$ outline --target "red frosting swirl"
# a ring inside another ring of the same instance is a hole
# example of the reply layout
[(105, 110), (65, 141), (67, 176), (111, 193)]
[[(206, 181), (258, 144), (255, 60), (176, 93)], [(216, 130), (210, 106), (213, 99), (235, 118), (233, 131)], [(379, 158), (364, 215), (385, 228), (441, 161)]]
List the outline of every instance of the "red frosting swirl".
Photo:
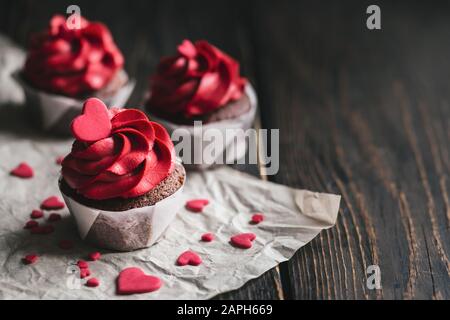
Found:
[[(150, 121), (145, 114), (138, 110), (132, 109), (108, 109), (99, 99), (91, 98), (86, 101), (82, 115), (75, 119), (72, 125), (73, 134), (77, 137), (82, 136), (87, 137), (94, 134), (89, 126), (95, 121), (99, 131), (105, 132), (102, 137), (94, 141), (84, 141), (77, 139), (74, 143), (70, 154), (66, 156), (62, 163), (62, 175), (69, 186), (87, 198), (100, 200), (118, 197), (123, 198), (132, 198), (145, 194), (155, 187), (173, 171), (175, 164), (175, 153), (173, 144), (168, 133), (160, 124)], [(100, 123), (103, 112), (107, 114), (106, 120)], [(103, 128), (110, 128), (107, 132), (103, 131)]]
[(36, 87), (43, 90), (73, 97), (78, 97), (92, 93), (106, 86), (119, 70), (123, 67), (124, 61), (122, 54), (116, 46), (108, 29), (104, 24), (97, 22), (90, 22), (81, 17), (80, 29), (69, 29), (66, 24), (66, 19), (60, 15), (56, 15), (51, 19), (48, 29), (44, 32), (37, 34), (32, 38), (25, 66), (24, 74), (28, 81)]
[(239, 63), (217, 48), (205, 41), (198, 41), (194, 44), (188, 40), (184, 40), (178, 47), (178, 52), (176, 56), (163, 58), (158, 66), (156, 75), (152, 78), (151, 95), (148, 105), (150, 110), (154, 109), (159, 113), (172, 114), (181, 114), (188, 118), (204, 115), (224, 106), (229, 102), (239, 99), (243, 93), (246, 80), (240, 76)]

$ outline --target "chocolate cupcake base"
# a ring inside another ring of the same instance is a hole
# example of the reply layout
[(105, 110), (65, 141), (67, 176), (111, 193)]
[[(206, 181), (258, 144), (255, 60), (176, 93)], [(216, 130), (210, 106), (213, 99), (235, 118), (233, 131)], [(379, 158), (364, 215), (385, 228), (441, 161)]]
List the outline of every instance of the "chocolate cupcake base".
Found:
[(155, 243), (164, 232), (170, 223), (175, 217), (177, 212), (183, 205), (182, 192), (186, 175), (183, 165), (177, 164), (173, 172), (155, 188), (146, 194), (132, 199), (113, 199), (98, 201), (87, 199), (79, 195), (65, 183), (64, 179), (60, 179), (60, 189), (71, 214), (75, 218), (81, 238), (99, 247), (121, 251), (130, 251), (148, 247)]

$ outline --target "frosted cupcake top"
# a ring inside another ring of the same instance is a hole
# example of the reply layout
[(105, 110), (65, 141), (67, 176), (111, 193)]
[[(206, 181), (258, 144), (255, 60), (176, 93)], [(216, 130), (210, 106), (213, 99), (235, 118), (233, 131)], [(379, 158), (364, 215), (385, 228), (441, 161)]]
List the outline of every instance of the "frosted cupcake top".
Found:
[(150, 121), (144, 113), (135, 109), (107, 109), (103, 102), (95, 98), (90, 98), (85, 102), (82, 114), (72, 121), (72, 132), (76, 140), (73, 144), (70, 154), (66, 156), (62, 163), (62, 176), (69, 186), (85, 197), (91, 199), (101, 200), (113, 198), (133, 198), (145, 194), (154, 188), (164, 179), (171, 174), (175, 166), (175, 153), (174, 146), (166, 130), (157, 123)]
[(180, 114), (188, 118), (204, 115), (224, 106), (228, 103), (239, 99), (242, 96), (247, 79), (240, 77), (239, 63), (235, 60), (217, 48), (205, 41), (198, 41), (193, 43), (185, 39), (178, 47), (177, 55), (163, 58), (159, 63), (156, 74), (151, 78), (151, 96), (148, 102), (148, 107), (162, 113), (176, 115)]
[(104, 24), (97, 22), (91, 22), (81, 17), (80, 29), (69, 29), (64, 16), (56, 15), (52, 17), (46, 31), (36, 34), (32, 37), (24, 70), (25, 77), (35, 87), (46, 91), (74, 97), (78, 97), (92, 93), (105, 87), (109, 82), (123, 66), (124, 62), (123, 56), (115, 44), (109, 30)]

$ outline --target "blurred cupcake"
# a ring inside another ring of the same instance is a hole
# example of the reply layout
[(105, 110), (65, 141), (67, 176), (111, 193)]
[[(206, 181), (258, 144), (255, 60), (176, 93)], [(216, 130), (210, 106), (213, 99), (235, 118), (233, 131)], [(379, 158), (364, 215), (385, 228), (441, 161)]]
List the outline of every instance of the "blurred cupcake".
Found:
[[(198, 41), (194, 43), (185, 39), (178, 47), (176, 56), (162, 58), (159, 64), (156, 73), (151, 79), (150, 94), (146, 104), (147, 112), (158, 119), (171, 133), (175, 130), (181, 128), (189, 131), (193, 141), (203, 139), (204, 132), (210, 128), (222, 130), (229, 129), (247, 129), (251, 127), (255, 116), (257, 104), (255, 92), (246, 78), (241, 77), (238, 62), (217, 48), (206, 41)], [(202, 141), (202, 147), (194, 148), (194, 145), (201, 146), (193, 142), (192, 159), (198, 159), (199, 155), (207, 145)], [(232, 143), (233, 137), (228, 137), (230, 141), (225, 141), (220, 157), (229, 148), (236, 148)], [(203, 133), (198, 135), (192, 127), (197, 120), (203, 124)], [(213, 163), (193, 163), (196, 168), (206, 168)], [(244, 143), (244, 149), (237, 153), (235, 159), (230, 159), (225, 156), (226, 160), (233, 161), (246, 152)]]
[(166, 130), (160, 125), (149, 120), (145, 114), (135, 109), (108, 109), (100, 99), (90, 98), (85, 102), (82, 115), (75, 118), (71, 126), (75, 140), (70, 154), (66, 156), (62, 163), (62, 170), (59, 185), (69, 210), (76, 220), (81, 238), (85, 239), (101, 247), (123, 251), (128, 251), (150, 246), (159, 238), (173, 219), (183, 203), (180, 198), (185, 179), (185, 172), (183, 166), (176, 162), (174, 147)]
[(80, 29), (71, 29), (67, 27), (65, 16), (55, 15), (50, 21), (47, 30), (32, 36), (24, 69), (17, 76), (24, 87), (27, 100), (26, 104), (30, 109), (32, 117), (42, 129), (62, 133), (70, 133), (70, 124), (73, 118), (80, 113), (84, 99), (94, 96), (102, 99), (109, 105), (116, 107), (122, 107), (129, 97), (134, 86), (134, 82), (129, 79), (123, 68), (124, 59), (120, 51), (115, 44), (107, 27), (103, 23), (89, 21), (81, 17)]

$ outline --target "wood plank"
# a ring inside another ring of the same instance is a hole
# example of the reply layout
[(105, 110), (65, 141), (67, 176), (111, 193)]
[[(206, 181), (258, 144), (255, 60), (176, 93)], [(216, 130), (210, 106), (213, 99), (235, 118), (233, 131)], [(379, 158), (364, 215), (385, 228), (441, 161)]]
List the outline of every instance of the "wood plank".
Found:
[[(450, 64), (448, 59), (450, 27), (445, 13), (449, 10), (440, 3), (435, 7), (417, 4), (379, 1), (382, 11), (382, 31), (368, 31), (365, 26), (367, 3), (317, 2), (280, 2), (276, 5), (264, 3), (254, 12), (252, 37), (259, 55), (258, 64), (263, 126), (280, 129), (281, 168), (279, 174), (271, 179), (291, 186), (338, 193), (343, 196), (337, 226), (323, 233), (282, 266), (281, 278), (288, 298), (305, 299), (450, 298), (449, 258), (450, 253), (448, 181), (449, 171), (449, 81)], [(366, 267), (375, 264), (381, 266), (382, 290), (369, 290), (366, 285)]]

